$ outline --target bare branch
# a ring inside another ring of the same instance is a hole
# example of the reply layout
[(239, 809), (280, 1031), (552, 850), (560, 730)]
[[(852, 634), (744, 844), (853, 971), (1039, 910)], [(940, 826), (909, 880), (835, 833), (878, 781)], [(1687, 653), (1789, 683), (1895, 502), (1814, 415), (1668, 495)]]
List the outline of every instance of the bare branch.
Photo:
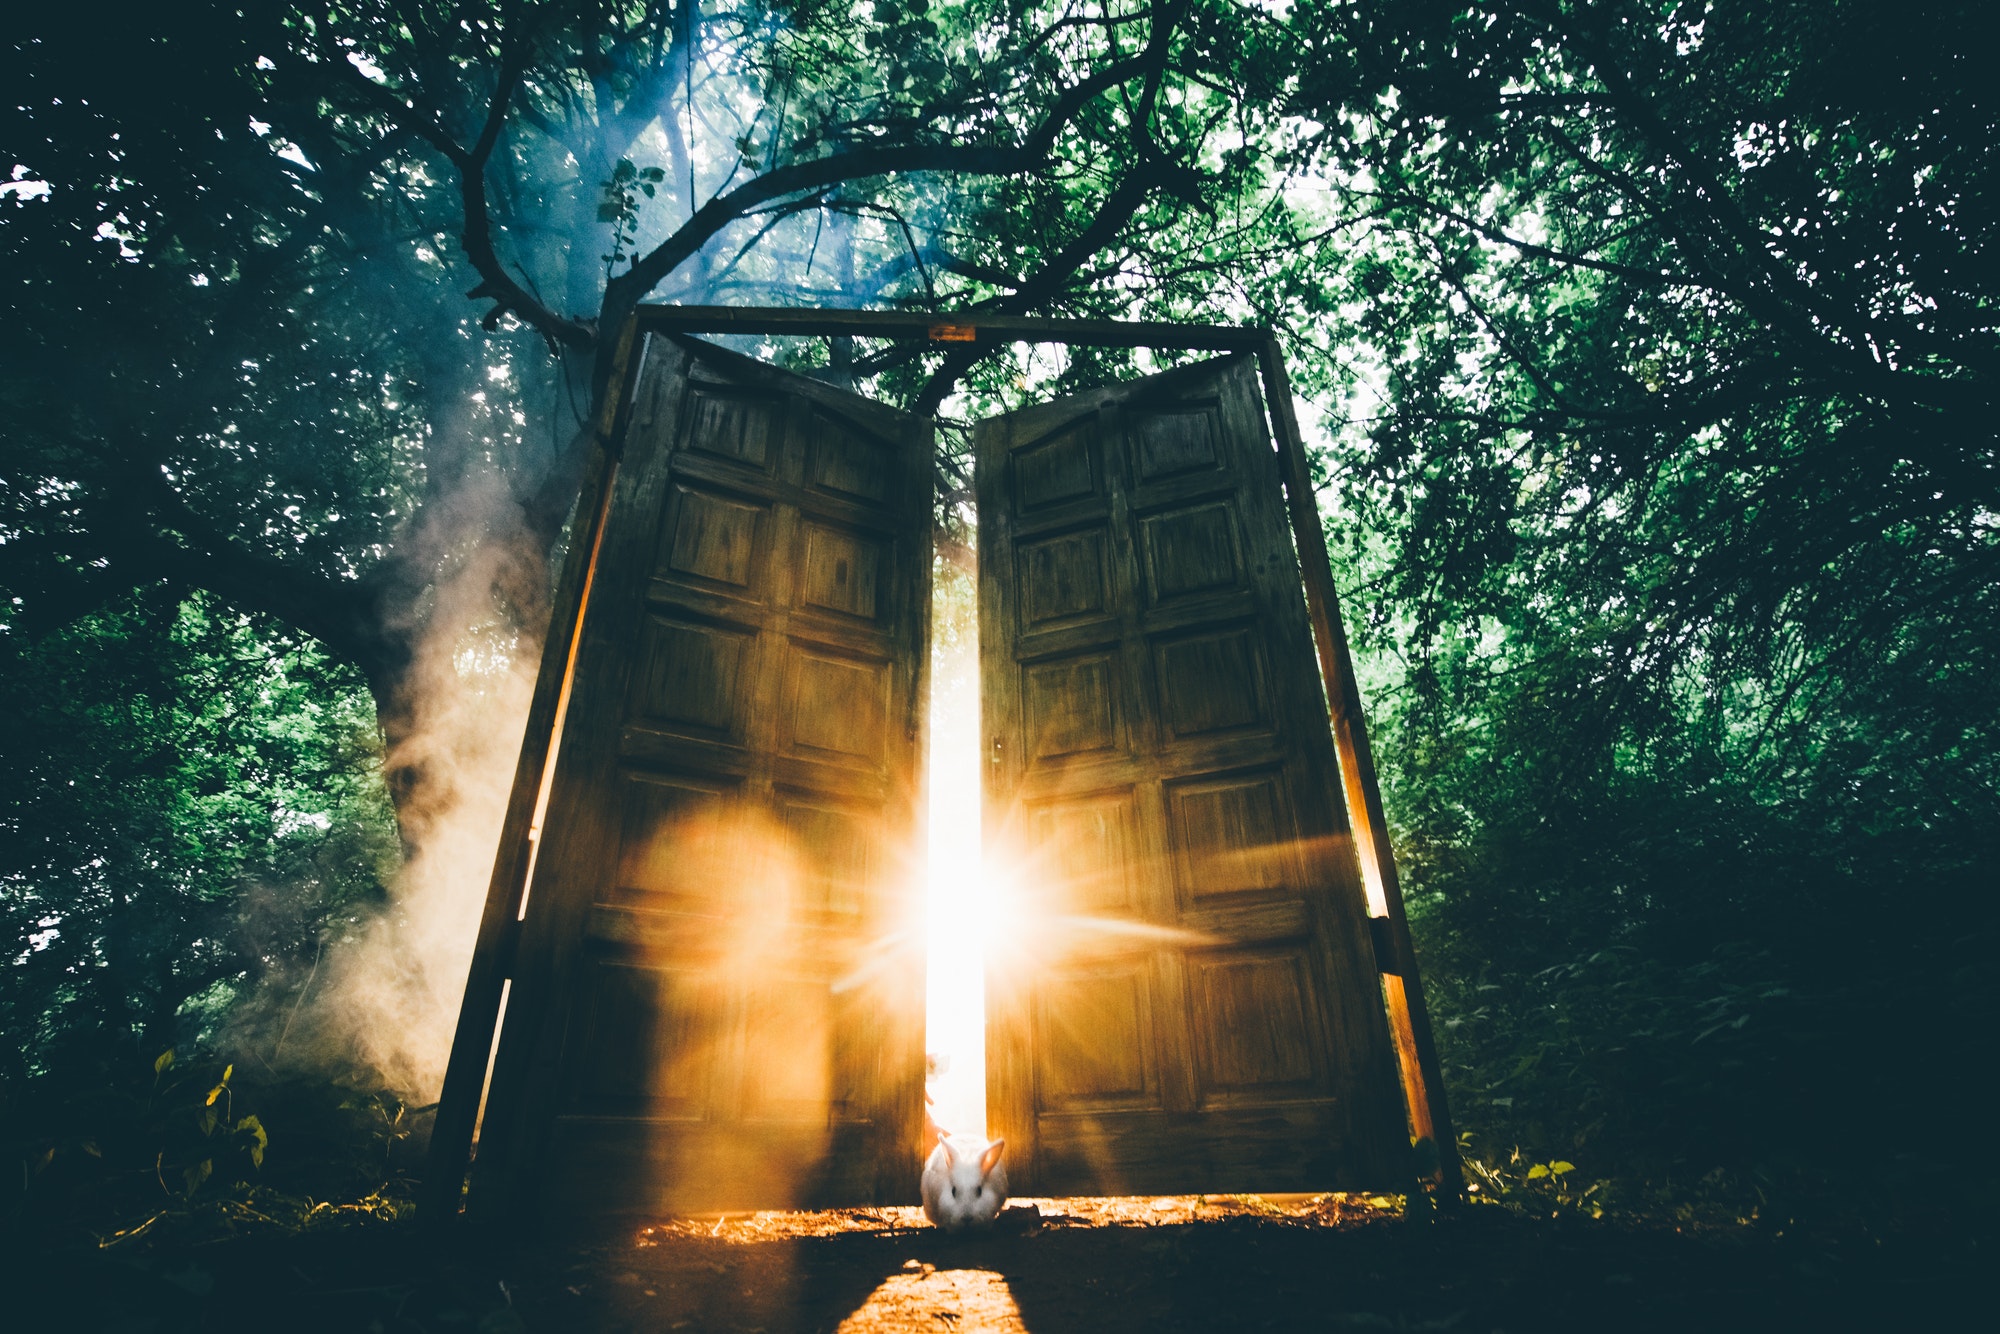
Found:
[(921, 171), (1009, 176), (1039, 166), (1064, 125), (1097, 95), (1147, 71), (1147, 59), (1137, 58), (1115, 63), (1067, 90), (1033, 133), (1014, 145), (915, 144), (889, 148), (852, 150), (777, 168), (707, 202), (672, 236), (607, 285), (602, 318), (608, 328), (727, 225), (755, 207), (786, 196), (854, 180)]
[(481, 135), (459, 166), (464, 222), (460, 245), (483, 280), (466, 294), (473, 299), (492, 299), (496, 304), (480, 321), (487, 332), (496, 329), (501, 314), (509, 311), (542, 333), (548, 341), (589, 350), (596, 343), (596, 332), (588, 323), (564, 317), (551, 310), (512, 277), (501, 262), (494, 246), (486, 194), (486, 168), (505, 123), (509, 104), (520, 86), (525, 67), (525, 40), (512, 43), (503, 60)]
[[(430, 143), (458, 171), (463, 219), (461, 246), (482, 281), (466, 295), (496, 302), (481, 322), (491, 332), (503, 312), (511, 312), (555, 343), (586, 349), (596, 346), (596, 331), (590, 323), (560, 315), (540, 302), (507, 272), (495, 249), (486, 194), (486, 168), (504, 128), (508, 110), (525, 74), (527, 41), (521, 38), (508, 44), (480, 134), (471, 148), (460, 145), (434, 115), (373, 80), (342, 58), (321, 63), (335, 67), (340, 84), (371, 107)], [(296, 59), (292, 63), (323, 79), (324, 68)]]

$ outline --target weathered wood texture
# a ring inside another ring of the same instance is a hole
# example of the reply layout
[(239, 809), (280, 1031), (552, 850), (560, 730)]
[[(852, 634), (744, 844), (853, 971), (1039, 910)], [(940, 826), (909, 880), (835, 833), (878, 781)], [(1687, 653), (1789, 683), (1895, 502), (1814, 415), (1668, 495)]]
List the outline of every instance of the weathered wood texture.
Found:
[(1408, 1146), (1392, 1045), (1313, 647), (1253, 358), (1238, 356), (1047, 404), (981, 424), (974, 440), (981, 526), (979, 591), (988, 845), (1015, 881), (1020, 939), (998, 943), (988, 971), (989, 1130), (1007, 1137), (1016, 1191), (1089, 1194), (1401, 1187), (1408, 1179)]
[[(601, 1075), (615, 1090), (610, 1099), (620, 1110), (593, 1119), (575, 1110), (590, 1100), (580, 1094), (565, 1100), (542, 1090), (546, 1105), (523, 1112), (509, 1094), (486, 1133), (486, 1161), (481, 1172), (489, 1184), (482, 1195), (492, 1197), (487, 1208), (498, 1214), (503, 1199), (517, 1203), (549, 1198), (577, 1208), (617, 1207), (621, 1192), (592, 1197), (588, 1178), (617, 1175), (623, 1183), (622, 1196), (636, 1201), (633, 1207), (655, 1207), (664, 1202), (697, 1198), (662, 1191), (660, 1182), (700, 1175), (742, 1177), (747, 1184), (732, 1199), (851, 1195), (853, 1182), (822, 1174), (794, 1174), (790, 1184), (756, 1183), (776, 1157), (796, 1156), (798, 1146), (779, 1118), (759, 1123), (753, 1105), (759, 1098), (769, 1107), (782, 1106), (799, 1115), (816, 1100), (826, 1104), (829, 1125), (839, 1120), (832, 1098), (809, 1077), (774, 1083), (768, 1069), (773, 1047), (750, 1031), (808, 1034), (807, 1046), (843, 1045), (857, 1033), (868, 1035), (881, 1019), (836, 1006), (850, 1004), (816, 999), (827, 968), (806, 971), (815, 980), (802, 987), (793, 973), (784, 973), (779, 985), (762, 987), (759, 1000), (744, 992), (734, 996), (734, 1010), (716, 1020), (719, 1005), (714, 991), (671, 993), (674, 979), (704, 973), (712, 979), (722, 971), (710, 914), (667, 911), (667, 917), (620, 911), (617, 904), (595, 901), (581, 919), (566, 924), (576, 935), (569, 947), (547, 939), (552, 924), (541, 924), (534, 947), (517, 958), (522, 902), (536, 863), (538, 839), (556, 776), (550, 742), (562, 730), (580, 645), (577, 633), (592, 586), (620, 443), (630, 420), (640, 359), (631, 353), (649, 341), (657, 349), (669, 349), (684, 374), (686, 350), (658, 337), (647, 340), (643, 331), (762, 333), (762, 334), (843, 334), (976, 343), (985, 347), (1011, 341), (1056, 341), (1121, 346), (1203, 347), (1221, 350), (1255, 350), (1260, 356), (1297, 551), (1303, 566), (1305, 599), (1326, 687), (1347, 813), (1374, 917), (1376, 954), (1384, 975), (1382, 997), (1405, 1091), (1410, 1123), (1417, 1135), (1434, 1134), (1442, 1152), (1441, 1184), (1455, 1194), (1460, 1178), (1424, 996), (1416, 969), (1331, 571), (1278, 347), (1264, 330), (1221, 326), (1183, 326), (1094, 320), (1048, 320), (1023, 317), (927, 316), (871, 311), (818, 311), (801, 309), (642, 307), (622, 339), (613, 381), (620, 389), (607, 402), (604, 419), (597, 424), (600, 446), (580, 504), (571, 550), (558, 590), (543, 666), (478, 938), (425, 1180), (425, 1216), (441, 1221), (456, 1214), (503, 987), (517, 973), (526, 972), (525, 1005), (515, 1006), (523, 1022), (511, 1025), (510, 1049), (522, 1042), (521, 1029), (531, 1026), (526, 1011), (545, 1009), (537, 989), (546, 989), (558, 974), (601, 971), (610, 981), (600, 981), (610, 999), (593, 1012), (600, 1021), (591, 1029), (600, 1045), (612, 1047), (611, 1062), (626, 1073)], [(1042, 812), (1035, 835), (1064, 866), (1052, 884), (1066, 884), (1076, 902), (1069, 906), (1110, 911), (1074, 912), (1071, 916), (1117, 916), (1127, 899), (1107, 879), (1102, 869), (1089, 870), (1089, 856), (1075, 850), (1108, 839), (1125, 837), (1115, 799), (1081, 798), (1072, 810)], [(1268, 1161), (1270, 1142), (1288, 1142), (1294, 1134), (1310, 1139), (1324, 1127), (1308, 1115), (1301, 1119), (1297, 1101), (1284, 1103), (1273, 1117), (1243, 1112), (1212, 1097), (1199, 1117), (1213, 1118), (1220, 1135), (1195, 1147), (1193, 1160), (1225, 1168), (1245, 1180), (1246, 1165)], [(716, 654), (704, 659), (700, 649), (744, 641), (731, 638), (728, 614), (702, 619), (713, 608), (687, 604), (677, 609), (691, 614), (662, 638), (654, 629), (649, 665), (654, 689), (701, 695), (716, 674)], [(1125, 983), (1053, 991), (1052, 1003), (1093, 1032), (1137, 1031), (1164, 1022), (1154, 1008), (1165, 993), (1132, 971), (1131, 959), (1144, 951), (1125, 950)], [(866, 555), (822, 531), (815, 548), (791, 553), (803, 579), (796, 586), (817, 611), (865, 617), (865, 578), (855, 579), (853, 558)], [(870, 838), (857, 841), (843, 820), (854, 805), (840, 803), (795, 803), (778, 822), (784, 828), (769, 846), (808, 846), (808, 865), (822, 857), (829, 865), (843, 859), (867, 861)], [(1172, 964), (1155, 964), (1192, 1004), (1217, 1003), (1225, 1027), (1241, 1027), (1242, 1016), (1260, 1005), (1289, 1003), (1280, 998), (1270, 969), (1210, 971), (1199, 996), (1184, 961), (1175, 975)], [(500, 1165), (515, 1154), (522, 1135), (527, 1133), (532, 1155), (549, 1151), (550, 1142), (518, 1127), (502, 1142), (498, 1130), (523, 1115), (578, 1130), (589, 1153), (597, 1153), (597, 1167), (581, 1166), (581, 1180), (567, 1182), (568, 1197), (544, 1195), (542, 1179), (555, 1168), (537, 1159), (504, 1172)], [(1072, 1117), (1065, 1127), (1101, 1176), (1106, 1172), (1136, 1184), (1162, 1157), (1158, 1143), (1109, 1141), (1110, 1126), (1101, 1117)], [(845, 412), (883, 424), (886, 438), (899, 431), (921, 430), (926, 444), (909, 452), (928, 454), (928, 432), (883, 410), (721, 354), (710, 357), (715, 366), (733, 366), (743, 385), (776, 386), (779, 394), (795, 392), (823, 405), (835, 403), (835, 417)], [(1045, 706), (1042, 725), (1053, 729), (1054, 745), (1067, 747), (1079, 730), (1089, 731), (1088, 704), (1079, 704), (1094, 688), (1093, 673), (1100, 669), (1081, 663), (1077, 680), (1059, 680), (1062, 668), (1043, 670), (1035, 681)], [(1254, 1079), (1284, 1065), (1281, 1041), (1266, 1037), (1267, 1051), (1251, 1060), (1240, 1051), (1210, 1044), (1204, 1048), (1183, 1037), (1178, 1050), (1180, 1057), (1197, 1060), (1194, 1077), (1219, 1074), (1224, 1079)], [(715, 479), (725, 503), (719, 512), (711, 507), (699, 527), (720, 520), (716, 534), (691, 538), (695, 547), (719, 548), (693, 558), (722, 562), (724, 584), (741, 556), (728, 554), (744, 536), (731, 528), (731, 504), (748, 501), (748, 510), (775, 497), (734, 485), (742, 479)], [(1230, 811), (1227, 795), (1205, 794), (1213, 800), (1184, 802), (1166, 814), (1182, 823), (1146, 832), (1156, 843), (1179, 827), (1199, 831), (1205, 820), (1212, 835), (1228, 839), (1259, 818), (1247, 810)], [(694, 1081), (707, 1097), (705, 1119), (710, 1123), (736, 1116), (735, 1130), (709, 1138), (681, 1136), (682, 1149), (660, 1151), (662, 1122), (683, 1127), (692, 1105), (687, 1098), (661, 1092)], [(1254, 896), (1232, 891), (1228, 901), (1238, 906), (1238, 921), (1255, 938), (1295, 937), (1303, 920), (1296, 907), (1253, 902)], [(1147, 1043), (1127, 1044), (1120, 1054), (1108, 1055), (1118, 1040), (1091, 1040), (1089, 1059), (1122, 1062), (1111, 1081), (1139, 1086), (1161, 1079), (1158, 1050), (1149, 1058)], [(751, 916), (787, 924), (763, 933), (771, 941), (783, 936), (793, 957), (810, 941), (810, 949), (827, 944), (824, 931), (800, 933), (793, 926), (799, 880), (794, 875), (778, 918), (771, 917), (771, 904), (751, 905)], [(768, 820), (771, 801), (758, 808), (738, 798), (764, 789), (760, 781), (739, 782), (747, 776), (740, 767), (725, 768), (725, 782), (679, 786), (706, 797), (711, 807), (763, 810)], [(819, 872), (808, 895), (841, 905), (832, 919), (836, 921), (870, 891), (856, 891), (865, 876)], [(776, 689), (803, 692), (815, 710), (824, 705), (839, 673), (809, 664), (794, 668)], [(663, 436), (660, 381), (649, 376), (647, 443), (653, 448), (656, 464), (670, 468), (674, 445)], [(888, 1036), (912, 1049), (877, 1068), (883, 1081), (915, 1083), (914, 1036), (900, 1030)], [(902, 1151), (884, 1150), (885, 1169), (875, 1195), (881, 1199), (908, 1193), (901, 1185)], [(690, 1064), (687, 1043), (701, 1041), (688, 1024), (699, 1030), (705, 1023), (736, 1035), (730, 1043), (708, 1043), (708, 1055)], [(687, 777), (689, 768), (667, 751), (630, 757), (634, 774), (651, 766)], [(547, 1040), (558, 1042), (557, 1070), (567, 1069), (563, 1062), (590, 1061), (569, 1045), (585, 1039), (567, 1029)], [(714, 740), (717, 716), (707, 718), (709, 733), (704, 738), (702, 718), (680, 719), (681, 740)], [(740, 876), (740, 855), (736, 867), (717, 871), (717, 837), (707, 838), (709, 878)], [(920, 699), (921, 650), (906, 673), (912, 699)], [(904, 955), (900, 982), (877, 982), (888, 989), (913, 987), (916, 974)], [(1197, 547), (1206, 545), (1199, 534), (1205, 522), (1212, 529), (1221, 521), (1213, 514), (1189, 519)], [(601, 838), (624, 839), (623, 819), (598, 825)], [(647, 543), (627, 543), (641, 561), (670, 559), (659, 551), (643, 550)], [(1115, 965), (1119, 951), (1103, 949), (1103, 933), (1094, 933), (1102, 961)], [(921, 595), (927, 599), (928, 579), (888, 596)], [(1021, 1179), (1019, 1165), (1032, 1157), (1033, 1144), (1025, 1140), (1017, 1153), (1017, 1182)], [(762, 945), (756, 951), (762, 964), (771, 964), (781, 951)], [(753, 697), (761, 689), (766, 692), (749, 708), (764, 709), (769, 702), (768, 684), (749, 688)], [(877, 622), (903, 624), (878, 600)], [(905, 817), (914, 828), (915, 812), (884, 812), (887, 825)], [(915, 529), (916, 511), (889, 516), (889, 528), (907, 520)], [(774, 463), (764, 477), (783, 481), (792, 475)], [(693, 813), (657, 813), (681, 821), (684, 836)], [(1063, 560), (1059, 542), (1043, 555), (1058, 566)], [(615, 881), (633, 865), (621, 849)], [(855, 1131), (850, 1125), (842, 1141), (844, 1153), (855, 1147)], [(556, 958), (566, 950), (595, 962), (580, 966), (575, 959)], [(812, 723), (798, 753), (811, 754)], [(720, 1086), (711, 1077), (718, 1062), (727, 1067)], [(1086, 1057), (1075, 1053), (1059, 1058), (1065, 1068)], [(1249, 1131), (1231, 1130), (1231, 1119), (1252, 1123)], [(1091, 1100), (1076, 1088), (1055, 1096)], [(752, 1078), (747, 1072), (753, 1064), (767, 1066), (765, 1074)], [(681, 959), (686, 967), (661, 967), (660, 959)], [(738, 671), (745, 665), (726, 652), (720, 656)], [(1128, 588), (1139, 589), (1143, 580), (1127, 571)], [(909, 488), (908, 505), (917, 506), (920, 487)], [(781, 413), (791, 423), (801, 410), (796, 405)], [(544, 1030), (549, 1020), (537, 1014), (532, 1025)], [(744, 951), (739, 946), (735, 970), (741, 975)], [(611, 1013), (622, 1006), (625, 1018), (611, 1022)], [(768, 792), (775, 795), (783, 785), (774, 777)], [(673, 734), (642, 723), (637, 730)], [(1137, 713), (1124, 726), (1139, 726), (1144, 721)], [(615, 585), (630, 583), (612, 570)], [(1142, 547), (1133, 546), (1140, 557), (1153, 559)], [(627, 645), (627, 657), (641, 652), (639, 647)], [(680, 852), (666, 854), (665, 861), (680, 859)], [(684, 852), (690, 840), (682, 837), (678, 845)], [(770, 725), (757, 734), (770, 739)], [(678, 876), (684, 884), (691, 876), (684, 870)], [(1087, 961), (1090, 949), (1075, 957)], [(1170, 586), (1178, 576), (1168, 572)]]
[(636, 398), (584, 630), (468, 1203), (474, 1215), (516, 1218), (913, 1200), (920, 1136), (924, 966), (918, 901), (929, 606), (931, 429), (929, 423), (701, 344), (653, 338)]

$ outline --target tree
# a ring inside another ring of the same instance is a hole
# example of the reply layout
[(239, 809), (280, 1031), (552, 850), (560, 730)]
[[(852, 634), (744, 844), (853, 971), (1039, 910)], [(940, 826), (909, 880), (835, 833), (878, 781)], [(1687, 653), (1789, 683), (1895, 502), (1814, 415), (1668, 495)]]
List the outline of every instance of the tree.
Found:
[(0, 706), (9, 716), (8, 763), (0, 768), (0, 930), (13, 945), (0, 988), (1, 1074), (12, 1084), (73, 1054), (89, 1062), (104, 1045), (149, 1060), (178, 1041), (184, 1004), (193, 1027), (212, 1031), (226, 1020), (228, 1001), (286, 958), (379, 904), (396, 856), (392, 828), (370, 769), (372, 721), (347, 669), (329, 662), (310, 640), (253, 625), (200, 595), (188, 599), (155, 588), (141, 599), (31, 642), (0, 640)]
[[(1195, 254), (1246, 229), (1217, 211), (1259, 185), (1247, 158), (1216, 150), (1246, 114), (1229, 92), (1231, 34), (1253, 20), (1222, 6), (1099, 7), (883, 2), (871, 15), (809, 4), (361, 2), (39, 13), (6, 45), (4, 141), (17, 164), (4, 206), (14, 267), (0, 378), (9, 412), (0, 561), (10, 635), (113, 634), (127, 612), (171, 616), (185, 598), (252, 618), (253, 632), (289, 644), (304, 635), (365, 683), (378, 715), (390, 792), (412, 852), (459, 797), (429, 735), (439, 701), (464, 691), (463, 657), (528, 662), (620, 322), (640, 299), (883, 302), (938, 308), (1124, 310), (1132, 300), (1131, 254)], [(968, 366), (963, 358), (838, 347), (832, 353), (891, 397), (934, 409)], [(1208, 300), (1212, 281), (1158, 284), (1164, 306)]]
[[(368, 679), (393, 750), (408, 715), (405, 685), (440, 570), (471, 546), (512, 539), (516, 564), (541, 569), (568, 513), (615, 331), (641, 298), (800, 291), (784, 248), (842, 218), (874, 271), (849, 278), (879, 298), (1022, 308), (1056, 298), (1162, 189), (1190, 192), (1201, 138), (1160, 102), (1202, 58), (1183, 32), (1184, 5), (1084, 17), (1012, 6), (879, 7), (873, 25), (822, 7), (660, 5), (300, 4), (244, 16), (223, 5), (109, 25), (52, 14), (11, 52), (21, 97), (7, 134), (39, 199), (18, 187), (12, 211), (28, 277), (11, 314), (9, 395), (26, 429), (10, 486), (9, 585), (25, 624), (56, 625), (162, 574), (308, 632)], [(1031, 177), (1042, 242), (1010, 255), (968, 257), (948, 249), (939, 226), (1021, 201), (943, 205), (959, 182)], [(504, 477), (513, 533), (437, 518), (477, 475)], [(472, 272), (483, 344), (439, 282), (461, 263)], [(964, 365), (950, 359), (915, 397), (934, 406)], [(534, 626), (533, 578), (516, 579), (517, 615)], [(505, 404), (477, 392), (521, 376)], [(529, 417), (553, 422), (548, 445), (531, 438)], [(940, 293), (932, 270), (958, 275), (964, 288)]]
[(1444, 995), (1467, 1120), (1570, 1157), (1586, 1137), (1656, 1181), (1722, 1166), (1820, 1170), (1862, 1144), (1909, 1143), (1938, 1087), (1908, 1078), (1919, 1063), (1959, 1090), (1994, 922), (1983, 869), (1992, 859), (2000, 530), (1996, 530), (1994, 103), (1957, 36), (1973, 24), (1965, 6), (1525, 2), (1311, 6), (1300, 9), (1297, 108), (1323, 127), (1305, 146), (1327, 167), (1339, 240), (1300, 260), (1336, 317), (1319, 384), (1347, 390), (1347, 444), (1332, 460), (1357, 596), (1370, 607), (1402, 850)]
[[(1991, 594), (1996, 487), (1991, 155), (1995, 110), (1949, 38), (1963, 15), (1953, 7), (1528, 3), (1347, 5), (1302, 20), (1300, 67), (1331, 72), (1301, 85), (1299, 107), (1326, 125), (1312, 151), (1338, 164), (1346, 255), (1314, 255), (1328, 292), (1359, 304), (1354, 329), (1389, 410), (1371, 414), (1345, 498), (1369, 527), (1402, 532), (1392, 601), (1415, 611), (1420, 646), (1449, 624), (1526, 615), (1535, 590), (1560, 585), (1599, 607), (1608, 667), (1596, 705), (1609, 717), (1688, 670), (1765, 675), (1767, 745), (1849, 688), (1879, 692), (1858, 661), (1915, 619), (1968, 620)], [(1846, 596), (1857, 580), (1881, 580), (1887, 598)], [(1360, 102), (1346, 69), (1383, 96)]]
[[(0, 358), (8, 420), (0, 544), (9, 636), (128, 637), (132, 617), (243, 614), (259, 642), (316, 643), (373, 696), (404, 828), (415, 840), (448, 777), (425, 764), (423, 704), (459, 687), (453, 662), (518, 660), (535, 634), (617, 323), (640, 300), (838, 304), (1260, 321), (1280, 329), (1322, 430), (1318, 460), (1351, 608), (1359, 608), (1392, 812), (1472, 1123), (1542, 1141), (1588, 1133), (1671, 1162), (1756, 1162), (1785, 1127), (1839, 1101), (1840, 1046), (1913, 1047), (1944, 1070), (1990, 943), (1996, 737), (1995, 110), (1966, 45), (1971, 5), (1653, 0), (1305, 0), (1292, 6), (887, 0), (867, 11), (807, 3), (358, 0), (38, 16), (6, 49), (10, 293)], [(1125, 375), (1138, 364), (1120, 351), (1029, 363), (845, 343), (762, 351), (946, 419)], [(1926, 923), (1883, 947), (1875, 923), (1911, 904)], [(941, 510), (964, 495), (963, 457), (940, 458)], [(1910, 1110), (1883, 1074), (1865, 1098)]]

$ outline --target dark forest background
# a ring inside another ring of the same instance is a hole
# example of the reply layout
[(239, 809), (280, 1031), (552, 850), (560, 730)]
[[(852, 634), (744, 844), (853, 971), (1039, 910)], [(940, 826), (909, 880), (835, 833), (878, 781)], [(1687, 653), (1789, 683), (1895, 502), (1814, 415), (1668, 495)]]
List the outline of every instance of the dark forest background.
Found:
[[(404, 1209), (506, 783), (611, 332), (636, 301), (847, 305), (1271, 324), (1293, 359), (1464, 1150), (1484, 1193), (1538, 1209), (1887, 1227), (1951, 1220), (1986, 1192), (2000, 746), (1999, 123), (1977, 5), (1940, 0), (1269, 0), (707, 0), (367, 0), (177, 4), (42, 7), (9, 17), (0, 57), (0, 1059), (6, 1214), (48, 1238), (287, 1225)], [(1149, 364), (1116, 351), (994, 358), (803, 342), (750, 349), (945, 419), (938, 513), (947, 563), (967, 536), (960, 423), (998, 407), (1142, 373)]]

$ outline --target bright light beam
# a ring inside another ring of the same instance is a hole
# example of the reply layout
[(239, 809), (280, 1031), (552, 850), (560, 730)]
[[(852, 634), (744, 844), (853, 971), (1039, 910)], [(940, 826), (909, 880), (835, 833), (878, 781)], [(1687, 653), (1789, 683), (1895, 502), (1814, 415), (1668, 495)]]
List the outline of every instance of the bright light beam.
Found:
[(926, 898), (928, 979), (926, 1049), (944, 1069), (929, 1081), (932, 1119), (952, 1133), (985, 1134), (984, 973), (992, 907), (982, 859), (977, 644), (971, 626), (964, 626), (952, 646), (934, 659), (931, 711), (929, 781), (929, 861)]

